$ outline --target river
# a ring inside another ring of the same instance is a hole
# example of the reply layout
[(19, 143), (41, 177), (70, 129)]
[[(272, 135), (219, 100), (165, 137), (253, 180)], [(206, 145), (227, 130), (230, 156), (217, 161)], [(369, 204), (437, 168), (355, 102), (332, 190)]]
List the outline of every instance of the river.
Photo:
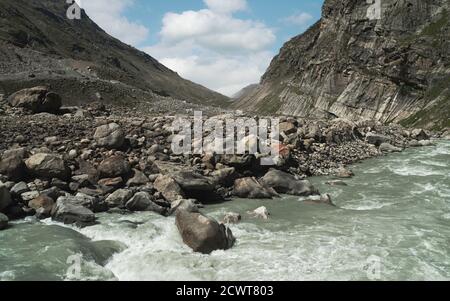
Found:
[[(39, 222), (32, 218), (12, 223), (12, 228), (0, 232), (0, 280), (297, 280), (450, 280), (450, 141), (439, 141), (437, 146), (409, 149), (402, 153), (367, 160), (352, 167), (356, 175), (353, 179), (346, 180), (347, 186), (332, 187), (324, 184), (330, 177), (310, 178), (320, 191), (331, 195), (336, 207), (303, 203), (301, 198), (288, 196), (272, 200), (246, 200), (238, 199), (222, 204), (208, 206), (204, 212), (218, 219), (230, 211), (242, 213), (244, 219), (240, 224), (230, 226), (238, 242), (231, 250), (214, 252), (210, 255), (195, 254), (183, 243), (177, 231), (173, 217), (166, 218), (150, 213), (123, 215), (105, 213), (97, 215), (101, 224), (79, 230), (47, 220)], [(265, 205), (271, 214), (270, 220), (251, 219), (245, 212)]]

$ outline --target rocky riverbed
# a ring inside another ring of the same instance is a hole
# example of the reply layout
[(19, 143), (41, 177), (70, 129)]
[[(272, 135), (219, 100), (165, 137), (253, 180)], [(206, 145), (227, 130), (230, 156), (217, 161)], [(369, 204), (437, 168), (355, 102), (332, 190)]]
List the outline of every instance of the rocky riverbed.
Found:
[[(320, 191), (305, 178), (312, 176), (329, 175), (335, 176), (329, 185), (346, 185), (340, 179), (354, 177), (353, 172), (346, 167), (362, 160), (394, 152), (402, 152), (405, 148), (432, 145), (430, 138), (448, 136), (448, 132), (433, 133), (419, 129), (406, 129), (398, 125), (386, 125), (373, 121), (351, 122), (343, 119), (325, 120), (309, 120), (279, 115), (282, 147), (280, 159), (275, 166), (263, 166), (256, 155), (175, 155), (170, 147), (175, 133), (171, 123), (178, 117), (168, 111), (156, 114), (141, 108), (112, 107), (96, 102), (82, 107), (61, 107), (61, 98), (44, 87), (38, 87), (17, 93), (0, 102), (0, 230), (8, 230), (8, 222), (34, 215), (39, 219), (51, 218), (55, 221), (85, 227), (97, 224), (96, 214), (107, 212), (123, 214), (150, 211), (165, 216), (175, 215), (177, 227), (184, 242), (195, 251), (205, 253), (232, 247), (236, 239), (227, 226), (201, 213), (202, 206), (230, 201), (233, 197), (263, 199), (275, 199), (284, 194), (305, 197), (305, 202), (333, 204), (327, 191)], [(231, 116), (244, 116), (242, 112), (225, 111), (203, 108), (206, 114), (225, 119)], [(268, 218), (268, 213), (261, 207), (252, 213), (255, 217)], [(224, 217), (224, 222), (239, 222), (239, 215), (230, 214)], [(185, 112), (185, 117), (190, 118), (191, 112)]]

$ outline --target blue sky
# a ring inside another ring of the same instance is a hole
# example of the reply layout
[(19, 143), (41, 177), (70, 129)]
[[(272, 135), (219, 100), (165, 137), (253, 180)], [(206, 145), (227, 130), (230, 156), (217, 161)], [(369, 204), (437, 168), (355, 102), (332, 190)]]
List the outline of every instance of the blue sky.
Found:
[(87, 11), (88, 15), (110, 34), (148, 53), (184, 77), (227, 95), (231, 95), (249, 84), (258, 82), (274, 55), (276, 55), (284, 42), (301, 33), (320, 18), (322, 0), (155, 0), (147, 1), (141, 0), (81, 0), (82, 7)]

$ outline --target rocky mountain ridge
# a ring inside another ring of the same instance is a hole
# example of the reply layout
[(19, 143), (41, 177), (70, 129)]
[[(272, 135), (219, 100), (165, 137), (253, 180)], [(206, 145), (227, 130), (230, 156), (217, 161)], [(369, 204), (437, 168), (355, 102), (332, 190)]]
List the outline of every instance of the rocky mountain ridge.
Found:
[(450, 104), (450, 41), (449, 2), (445, 0), (415, 0), (405, 1), (381, 0), (381, 20), (370, 20), (366, 14), (370, 6), (366, 1), (346, 0), (342, 1), (326, 0), (323, 7), (321, 19), (304, 33), (287, 42), (275, 58), (262, 78), (260, 86), (251, 93), (242, 97), (235, 104), (236, 108), (260, 112), (285, 114), (298, 116), (343, 117), (354, 120), (373, 119), (386, 123), (399, 122), (408, 126), (420, 126), (433, 129), (449, 128)]

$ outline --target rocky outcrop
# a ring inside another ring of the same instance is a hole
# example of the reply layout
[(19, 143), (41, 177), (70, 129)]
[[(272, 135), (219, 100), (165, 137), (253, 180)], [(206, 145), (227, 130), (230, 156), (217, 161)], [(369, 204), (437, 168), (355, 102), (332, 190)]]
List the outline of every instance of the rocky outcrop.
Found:
[[(261, 84), (234, 103), (236, 108), (267, 113), (279, 113), (288, 115), (324, 117), (342, 117), (354, 120), (373, 119), (385, 122), (401, 122), (405, 125), (422, 126), (429, 128), (443, 128), (449, 126), (448, 119), (450, 112), (450, 54), (448, 50), (450, 46), (450, 3), (446, 0), (421, 0), (401, 1), (393, 0), (373, 1), (335, 0), (326, 0), (323, 7), (321, 19), (304, 33), (287, 42), (273, 61), (261, 80)], [(380, 16), (367, 13), (380, 2)]]
[(230, 229), (211, 218), (197, 212), (192, 212), (185, 210), (178, 210), (176, 214), (176, 225), (180, 233), (184, 243), (190, 247), (193, 251), (205, 254), (209, 254), (216, 250), (226, 250), (230, 248), (234, 245), (235, 239)]

